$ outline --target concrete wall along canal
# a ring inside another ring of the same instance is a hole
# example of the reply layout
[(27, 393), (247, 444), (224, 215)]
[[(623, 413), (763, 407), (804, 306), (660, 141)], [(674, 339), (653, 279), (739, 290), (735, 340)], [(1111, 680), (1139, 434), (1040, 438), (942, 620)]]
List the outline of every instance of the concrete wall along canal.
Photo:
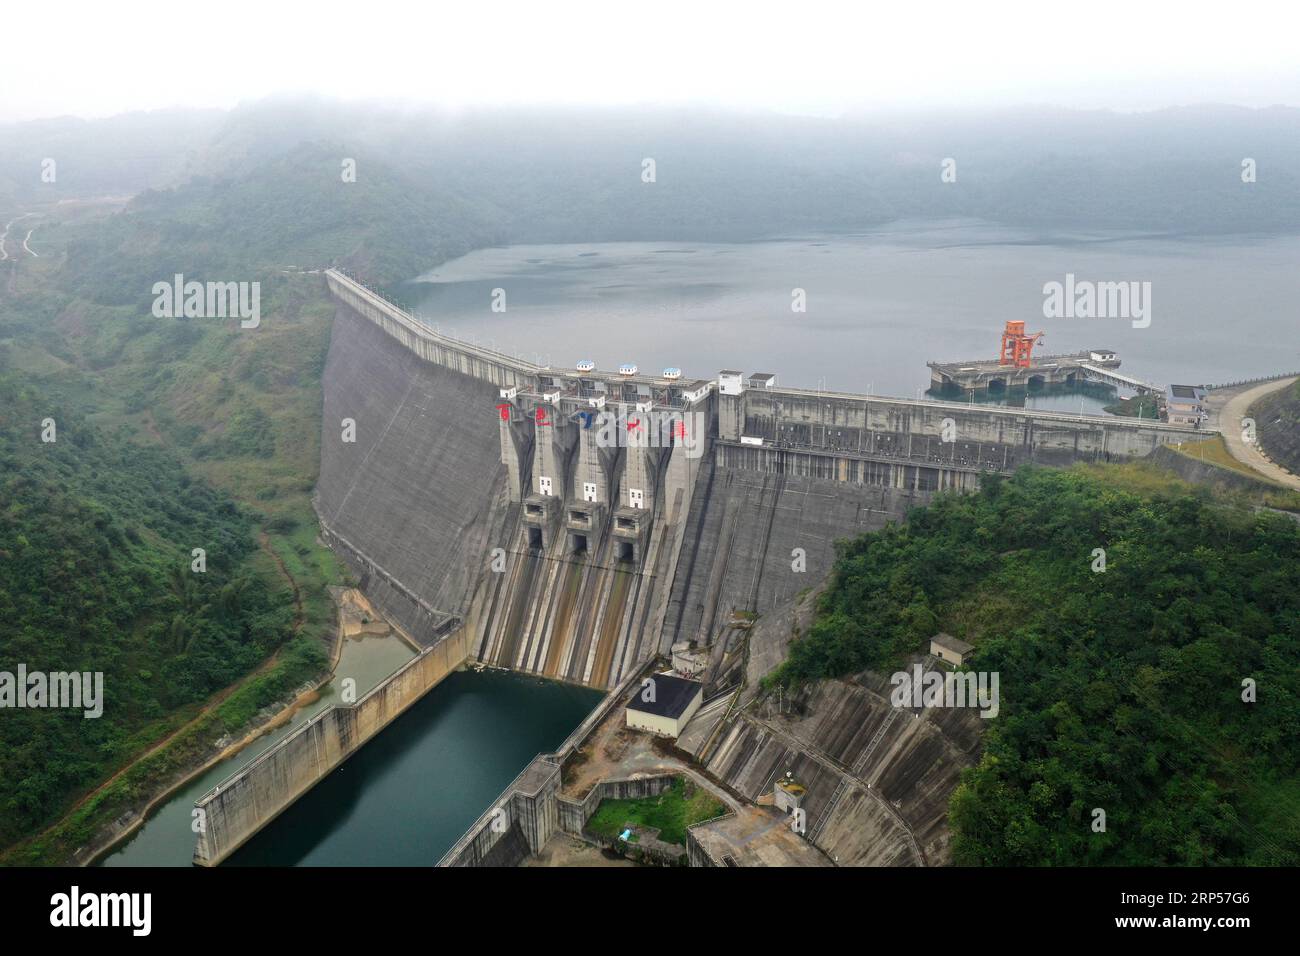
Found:
[(459, 630), (423, 652), (352, 705), (329, 708), (197, 801), (201, 825), (193, 860), (197, 865), (211, 866), (219, 864), (360, 747), (411, 706), (465, 661), (468, 642), (465, 630)]

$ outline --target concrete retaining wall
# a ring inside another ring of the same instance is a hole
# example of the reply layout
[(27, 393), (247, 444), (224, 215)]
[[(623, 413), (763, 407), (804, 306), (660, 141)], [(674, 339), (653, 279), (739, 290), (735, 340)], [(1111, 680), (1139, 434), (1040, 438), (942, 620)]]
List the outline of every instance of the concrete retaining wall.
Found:
[(462, 867), (476, 867), (518, 864), (523, 857), (515, 850), (507, 855), (520, 859), (507, 859), (497, 848), (502, 841), (511, 841), (526, 848), (528, 854), (536, 853), (551, 837), (559, 826), (557, 800), (560, 784), (560, 766), (551, 755), (538, 755), (490, 806), (439, 862), (439, 866)]
[(713, 860), (703, 849), (693, 831), (694, 827), (687, 829), (687, 852), (690, 867), (715, 867)]
[(601, 801), (609, 799), (640, 799), (651, 796), (657, 796), (670, 788), (679, 775), (667, 774), (637, 778), (602, 781), (591, 789), (583, 799), (577, 800), (562, 796), (557, 797), (560, 828), (566, 832), (590, 841), (605, 845), (604, 841), (594, 840), (585, 831), (586, 825), (597, 810)]
[(196, 801), (195, 806), (202, 811), (203, 830), (198, 836), (193, 862), (201, 866), (216, 866), (425, 694), (466, 660), (467, 634), (461, 630), (427, 649), (351, 706), (336, 706), (320, 713), (275, 746)]
[(1193, 483), (1210, 485), (1248, 492), (1267, 493), (1279, 491), (1281, 487), (1261, 478), (1257, 478), (1210, 462), (1201, 461), (1168, 448), (1161, 448), (1151, 455), (1150, 462), (1167, 469), (1185, 480)]

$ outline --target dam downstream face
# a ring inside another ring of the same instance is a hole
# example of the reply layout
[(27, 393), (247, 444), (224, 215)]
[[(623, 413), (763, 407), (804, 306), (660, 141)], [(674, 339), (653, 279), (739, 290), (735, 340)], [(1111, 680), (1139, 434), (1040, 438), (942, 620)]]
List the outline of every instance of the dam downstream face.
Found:
[(602, 699), (601, 692), (516, 674), (460, 671), (452, 674), (401, 717), (318, 784), (230, 858), (225, 865), (354, 865), (429, 866), (435, 864), (536, 754), (556, 748)]

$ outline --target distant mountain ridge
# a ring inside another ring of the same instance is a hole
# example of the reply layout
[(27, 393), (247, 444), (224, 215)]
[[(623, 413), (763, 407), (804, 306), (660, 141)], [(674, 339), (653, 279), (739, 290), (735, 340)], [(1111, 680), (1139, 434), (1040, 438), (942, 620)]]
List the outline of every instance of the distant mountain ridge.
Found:
[[(801, 233), (849, 231), (900, 218), (978, 218), (1020, 226), (1171, 233), (1294, 232), (1300, 222), (1300, 181), (1291, 159), (1300, 153), (1300, 110), (1197, 107), (1136, 114), (1034, 109), (913, 118), (859, 117), (838, 120), (674, 110), (486, 111), (454, 117), (434, 112), (312, 99), (269, 99), (233, 110), (142, 113), (89, 122), (66, 119), (0, 126), (0, 211), (63, 198), (142, 193), (119, 223), (97, 237), (99, 253), (129, 259), (138, 249), (273, 266), (347, 265), (378, 281), (394, 281), (470, 248), (493, 243), (638, 240), (731, 241)], [(58, 161), (57, 181), (40, 182), (42, 157)], [(356, 182), (343, 182), (343, 161), (356, 161)], [(951, 158), (957, 181), (941, 182), (942, 163)], [(1256, 182), (1242, 182), (1244, 160), (1253, 160)]]

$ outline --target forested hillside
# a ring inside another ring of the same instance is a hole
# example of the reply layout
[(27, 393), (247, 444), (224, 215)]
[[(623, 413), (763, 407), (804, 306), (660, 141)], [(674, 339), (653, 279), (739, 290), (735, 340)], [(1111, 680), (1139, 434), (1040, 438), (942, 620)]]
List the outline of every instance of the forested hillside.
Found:
[[(1009, 480), (992, 480), (975, 496), (943, 496), (899, 525), (844, 544), (811, 633), (792, 644), (788, 661), (773, 679), (789, 684), (870, 669), (890, 671), (944, 630), (977, 646), (971, 669), (1000, 673), (1001, 712), (987, 723), (982, 762), (965, 775), (951, 802), (955, 863), (994, 865), (1300, 864), (1300, 526), (1288, 517), (1229, 506), (1133, 465), (1063, 472), (1025, 469)], [(1105, 833), (1091, 830), (1096, 807), (1106, 812)], [(1255, 683), (1256, 702), (1243, 703), (1243, 680)], [(1105, 572), (1093, 571), (1096, 548), (1105, 549)]]
[[(11, 373), (0, 375), (0, 611), (7, 624), (0, 650), (0, 671), (102, 671), (103, 716), (86, 720), (80, 710), (10, 710), (0, 724), (0, 846), (48, 824), (72, 793), (98, 781), (139, 749), (152, 724), (177, 709), (200, 701), (249, 671), (292, 636), (293, 602), (288, 591), (249, 571), (247, 560), (255, 545), (251, 520), (226, 495), (190, 478), (174, 455), (157, 448), (139, 447), (95, 427), (48, 389), (35, 390)], [(206, 571), (195, 574), (190, 563), (195, 547), (205, 551)], [(319, 668), (324, 656), (308, 643), (303, 663)], [(54, 419), (53, 442), (40, 440), (45, 419)], [(287, 680), (302, 680), (309, 672), (299, 667)]]
[[(166, 783), (201, 763), (219, 738), (246, 732), (258, 714), (325, 670), (335, 614), (326, 586), (345, 580), (331, 553), (318, 543), (310, 498), (319, 459), (319, 380), (333, 316), (321, 277), (268, 274), (262, 279), (261, 325), (241, 330), (238, 321), (161, 319), (151, 314), (148, 298), (113, 305), (116, 273), (111, 256), (103, 262), (103, 286), (80, 280), (92, 266), (63, 247), (55, 254), (25, 261), (0, 282), (0, 367), (10, 399), (1, 406), (7, 456), (0, 494), (0, 511), (12, 520), (0, 536), (0, 575), (10, 619), (24, 640), (0, 640), (5, 665), (104, 671), (107, 707), (98, 721), (47, 712), (0, 722), (0, 862), (55, 863), (94, 841), (104, 825), (141, 806)], [(125, 227), (113, 217), (68, 224), (94, 248)], [(68, 807), (127, 764), (131, 768), (65, 817)], [(187, 577), (193, 547), (207, 550), (207, 574)], [(70, 576), (77, 582), (50, 598), (39, 582)], [(189, 247), (186, 270), (206, 274), (203, 248)], [(40, 421), (55, 418), (59, 441), (40, 443)], [(157, 222), (140, 231), (161, 249)], [(123, 275), (145, 260), (121, 256)], [(219, 706), (199, 711), (216, 692), (225, 695)], [(37, 842), (18, 841), (58, 822)], [(134, 763), (164, 738), (168, 746)]]
[(175, 189), (143, 192), (121, 214), (85, 226), (56, 226), (42, 238), (66, 246), (67, 258), (59, 283), (70, 292), (105, 305), (128, 305), (147, 316), (153, 283), (179, 273), (197, 281), (253, 281), (287, 270), (314, 270), (337, 264), (377, 281), (399, 281), (445, 260), (503, 239), (492, 216), (443, 188), (416, 183), (382, 162), (361, 157), (356, 182), (342, 181), (341, 163), (347, 149), (307, 143), (236, 178), (197, 178)]

